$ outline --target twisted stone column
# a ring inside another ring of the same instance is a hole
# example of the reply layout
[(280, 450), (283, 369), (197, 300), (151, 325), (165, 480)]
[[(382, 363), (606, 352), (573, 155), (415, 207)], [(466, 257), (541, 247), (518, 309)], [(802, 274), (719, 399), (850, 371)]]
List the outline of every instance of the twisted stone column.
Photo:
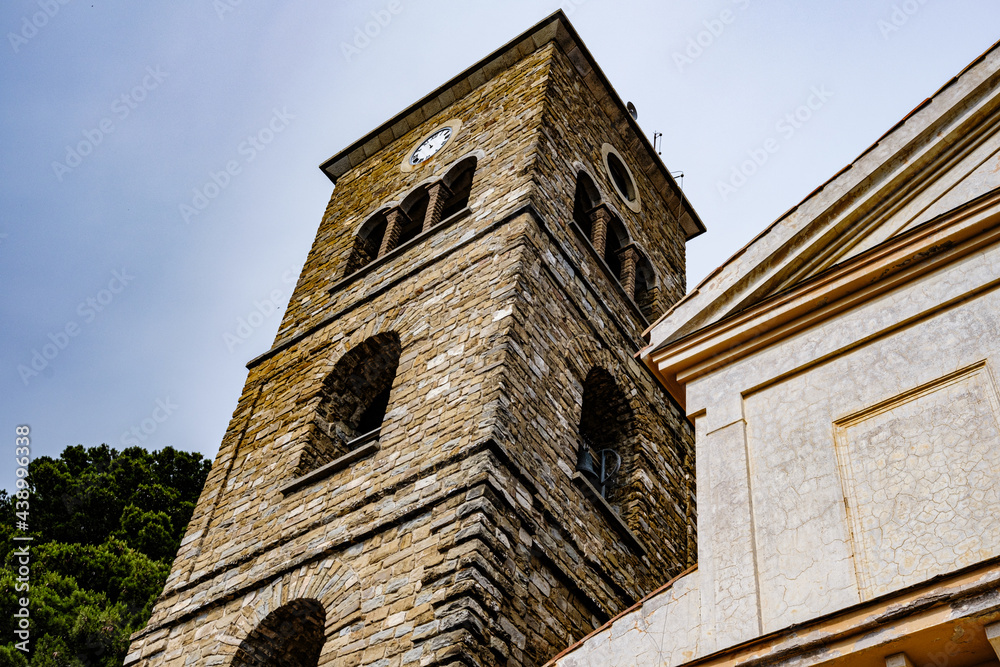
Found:
[(603, 258), (605, 253), (608, 228), (611, 220), (611, 214), (605, 205), (601, 205), (589, 211), (589, 215), (591, 222), (591, 242), (598, 255)]
[(429, 188), (429, 200), (421, 231), (426, 231), (437, 225), (440, 221), (445, 204), (452, 194), (442, 181), (439, 181)]
[(398, 208), (394, 208), (387, 213), (387, 225), (381, 246), (378, 252), (378, 258), (394, 250), (397, 245), (403, 227), (406, 221), (406, 215)]
[(635, 295), (636, 272), (639, 255), (638, 251), (634, 244), (630, 244), (622, 248), (618, 253), (618, 257), (621, 263), (621, 274), (619, 278), (621, 284), (630, 298), (634, 299)]

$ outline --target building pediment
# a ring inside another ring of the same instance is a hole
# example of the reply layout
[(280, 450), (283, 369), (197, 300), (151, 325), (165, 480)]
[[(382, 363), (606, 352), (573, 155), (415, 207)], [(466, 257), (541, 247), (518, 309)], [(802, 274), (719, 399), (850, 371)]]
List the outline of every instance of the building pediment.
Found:
[(648, 330), (650, 343), (643, 356), (647, 356), (665, 345), (779, 295), (934, 219), (1000, 186), (1000, 45), (994, 46), (883, 136), (877, 143), (784, 215), (710, 275)]
[(775, 294), (769, 295), (730, 315), (648, 352), (647, 360), (666, 387), (682, 405), (686, 403), (684, 385), (715, 370), (767, 347), (971, 254), (1000, 240), (1000, 187), (930, 221), (898, 232), (874, 247), (846, 257), (839, 263), (820, 271)]

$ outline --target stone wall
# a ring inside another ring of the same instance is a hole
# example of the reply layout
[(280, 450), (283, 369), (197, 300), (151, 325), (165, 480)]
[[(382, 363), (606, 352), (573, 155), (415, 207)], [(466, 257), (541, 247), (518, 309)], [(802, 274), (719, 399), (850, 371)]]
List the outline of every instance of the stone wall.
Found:
[[(995, 622), (1000, 538), (995, 519), (1000, 509), (1000, 392), (994, 375), (1000, 352), (996, 331), (1000, 331), (1000, 244), (995, 242), (699, 378), (688, 384), (688, 408), (696, 417), (699, 491), (698, 569), (634, 609), (556, 662), (561, 667), (592, 665), (679, 665), (738, 646), (767, 664), (863, 663), (849, 652), (871, 650), (873, 656), (898, 652), (918, 609), (945, 609), (934, 618), (982, 617), (959, 630), (939, 629), (924, 633), (942, 644), (953, 636), (974, 647), (981, 637), (983, 624)], [(964, 575), (974, 582), (984, 605), (949, 599), (945, 584)], [(761, 637), (799, 637), (794, 653), (787, 647), (760, 649)], [(851, 643), (834, 643), (835, 630), (825, 623), (841, 614), (842, 632), (857, 632)], [(745, 655), (731, 653), (731, 664), (754, 663)], [(818, 656), (802, 658), (818, 645), (825, 649)]]
[[(221, 564), (224, 558), (270, 537), (275, 513), (257, 510), (252, 525), (243, 524), (239, 537), (215, 529), (231, 525), (244, 510), (275, 496), (292, 471), (288, 468), (307, 429), (325, 378), (345, 352), (377, 333), (397, 331), (404, 347), (395, 384), (438, 394), (440, 403), (455, 396), (448, 381), (456, 363), (472, 359), (483, 365), (494, 330), (501, 330), (493, 315), (505, 307), (502, 239), (491, 237), (491, 226), (516, 205), (516, 195), (530, 185), (531, 147), (540, 115), (548, 53), (542, 51), (516, 64), (509, 72), (484, 84), (395, 143), (381, 155), (340, 178), (275, 340), (276, 354), (253, 367), (179, 556), (170, 580), (187, 580)], [(445, 171), (450, 162), (474, 151), (482, 152), (471, 197), (472, 212), (427, 240), (398, 250), (396, 256), (346, 285), (341, 282), (357, 228), (387, 202), (397, 201), (424, 180)], [(415, 139), (451, 116), (465, 119), (463, 129), (453, 143), (420, 171), (403, 172), (398, 168)], [(392, 419), (382, 444), (393, 438), (394, 422), (400, 422), (398, 438), (439, 430), (443, 425), (425, 423), (445, 410), (430, 411), (426, 402)], [(498, 127), (490, 108), (502, 114), (507, 103), (522, 111), (505, 113), (509, 125)], [(474, 411), (459, 423), (449, 424), (455, 431), (477, 423)], [(283, 349), (281, 344), (319, 327), (318, 331)], [(463, 279), (470, 271), (479, 273), (475, 284)], [(470, 434), (485, 434), (488, 429), (470, 426)], [(482, 410), (487, 400), (477, 400), (474, 410)], [(463, 389), (481, 385), (471, 380)], [(212, 535), (203, 532), (212, 521)]]
[[(645, 323), (612, 285), (592, 278), (585, 247), (566, 225), (574, 190), (548, 189), (555, 172), (539, 168), (544, 123), (566, 125), (568, 109), (552, 105), (551, 72), (566, 69), (566, 57), (550, 42), (468, 93), (340, 178), (270, 353), (251, 363), (247, 382), (163, 594), (146, 629), (135, 637), (128, 665), (251, 664), (265, 656), (259, 639), (281, 627), (315, 628), (324, 610), (320, 665), (537, 665), (602, 623), (691, 561), (693, 498), (691, 432), (678, 410), (632, 357)], [(375, 336), (398, 338), (398, 364), (377, 446), (329, 462), (339, 451), (316, 454), (315, 431), (336, 364)], [(611, 374), (635, 414), (628, 490), (614, 515), (573, 478), (584, 379), (595, 366)], [(358, 231), (369, 217), (437, 178), (469, 154), (478, 159), (468, 208), (355, 273), (348, 265)], [(416, 140), (448, 119), (461, 120), (460, 130), (442, 152), (415, 170), (399, 169)], [(278, 642), (289, 660), (308, 661), (310, 646)], [(671, 232), (648, 246), (681, 243)], [(643, 194), (654, 211), (655, 193)], [(672, 280), (682, 285), (682, 267)]]
[[(639, 169), (644, 160), (630, 157), (635, 153), (645, 150), (624, 119), (624, 109), (612, 111), (595, 103), (567, 57), (560, 49), (555, 51), (546, 99), (547, 111), (543, 120), (538, 151), (538, 166), (535, 177), (539, 187), (533, 191), (532, 201), (544, 220), (550, 221), (558, 237), (572, 250), (572, 260), (585, 276), (610, 297), (606, 301), (638, 334), (647, 327), (633, 323), (635, 312), (628, 312), (611, 293), (617, 290), (567, 224), (572, 218), (577, 173), (582, 169), (593, 178), (603, 200), (621, 220), (631, 238), (649, 258), (656, 273), (661, 313), (685, 294), (685, 235), (678, 218), (680, 203), (679, 192), (671, 192), (667, 199), (654, 188), (652, 178)], [(606, 141), (622, 154), (632, 173), (639, 194), (640, 210), (635, 212), (616, 194), (602, 159), (602, 146)]]

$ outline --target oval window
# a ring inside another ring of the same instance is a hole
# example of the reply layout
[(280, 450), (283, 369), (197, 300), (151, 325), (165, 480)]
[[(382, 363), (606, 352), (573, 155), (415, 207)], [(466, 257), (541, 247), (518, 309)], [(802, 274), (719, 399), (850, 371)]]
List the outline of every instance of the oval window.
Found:
[(614, 152), (607, 155), (607, 163), (610, 174), (618, 190), (627, 200), (631, 202), (635, 201), (635, 187), (627, 168)]

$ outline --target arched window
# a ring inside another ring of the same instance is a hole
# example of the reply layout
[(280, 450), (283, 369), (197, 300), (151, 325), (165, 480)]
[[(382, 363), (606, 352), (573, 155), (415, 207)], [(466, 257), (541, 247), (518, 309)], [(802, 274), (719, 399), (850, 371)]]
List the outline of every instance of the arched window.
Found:
[(623, 264), (625, 259), (622, 255), (623, 250), (630, 244), (629, 236), (621, 221), (606, 204), (601, 201), (599, 193), (592, 180), (586, 173), (580, 171), (577, 176), (577, 182), (574, 198), (573, 219), (580, 231), (584, 234), (596, 253), (603, 261), (614, 277), (621, 281)]
[(353, 248), (344, 275), (350, 275), (375, 259), (378, 255), (384, 239), (387, 225), (386, 211), (382, 210), (372, 216), (362, 227), (354, 242)]
[(592, 210), (600, 203), (600, 197), (597, 189), (590, 177), (585, 172), (580, 171), (577, 176), (577, 181), (574, 199), (573, 219), (589, 240), (593, 243), (593, 223), (591, 215)]
[(428, 185), (423, 185), (410, 192), (398, 206), (378, 212), (364, 224), (355, 241), (343, 275), (348, 276), (378, 258), (411, 241), (423, 232), (430, 230), (443, 220), (467, 208), (477, 161), (474, 156), (458, 161), (443, 178)]
[(377, 437), (388, 407), (392, 385), (395, 378), (401, 351), (400, 339), (394, 332), (373, 336), (342, 356), (323, 384), (308, 440), (299, 460), (297, 475), (302, 475), (346, 454)]
[(395, 244), (395, 248), (406, 244), (423, 231), (430, 200), (427, 187), (421, 187), (409, 194), (400, 205), (400, 209), (404, 215), (400, 218), (401, 222), (398, 239)]
[(620, 458), (620, 465), (614, 476), (602, 487), (600, 479), (590, 479), (612, 506), (623, 512), (634, 465), (634, 456), (631, 444), (635, 430), (634, 415), (623, 393), (611, 375), (605, 369), (595, 368), (590, 371), (584, 383), (582, 408), (579, 432), (591, 455), (595, 471), (600, 475), (602, 459), (605, 464), (605, 469), (609, 471)]
[(656, 278), (651, 264), (645, 256), (640, 255), (637, 264), (635, 276), (634, 301), (648, 322), (652, 322), (660, 315), (659, 294), (659, 289), (656, 283)]
[(611, 272), (620, 282), (622, 275), (622, 269), (623, 263), (621, 255), (621, 251), (629, 244), (629, 238), (624, 226), (617, 218), (612, 218), (608, 225), (603, 258)]
[(649, 261), (632, 241), (622, 221), (605, 202), (601, 201), (600, 194), (591, 178), (584, 171), (578, 171), (573, 208), (573, 219), (577, 230), (585, 236), (594, 252), (602, 261), (607, 271), (639, 309), (647, 321), (653, 321), (659, 313), (658, 290), (656, 286), (655, 274)]
[(317, 600), (302, 599), (292, 601), (270, 613), (247, 637), (240, 645), (232, 662), (231, 667), (316, 667), (325, 641), (324, 630), (326, 615), (323, 607)]
[(477, 160), (474, 156), (462, 160), (451, 168), (442, 180), (448, 191), (449, 195), (445, 201), (438, 221), (446, 219), (468, 206)]

